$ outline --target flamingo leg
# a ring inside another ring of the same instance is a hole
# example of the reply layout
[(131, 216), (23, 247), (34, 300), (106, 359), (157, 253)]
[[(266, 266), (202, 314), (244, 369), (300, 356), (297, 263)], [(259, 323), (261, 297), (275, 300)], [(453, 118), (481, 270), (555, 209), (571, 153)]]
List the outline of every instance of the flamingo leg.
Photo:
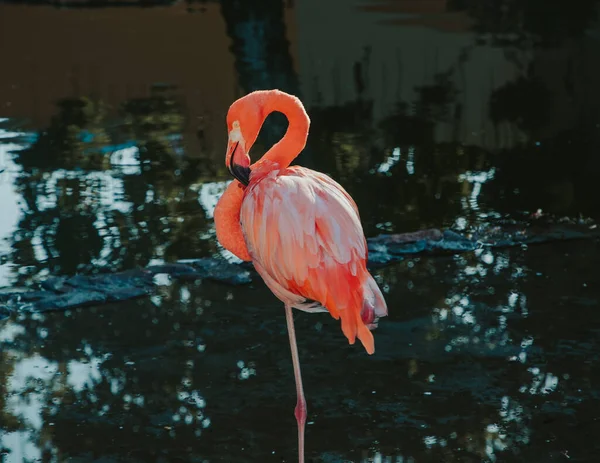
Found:
[(292, 356), (295, 379), (297, 394), (297, 404), (295, 408), (295, 415), (298, 426), (298, 447), (299, 463), (304, 463), (304, 435), (307, 412), (306, 401), (304, 396), (298, 351), (297, 346), (293, 319), (292, 308), (286, 305), (285, 307), (286, 313), (286, 318), (289, 337)]

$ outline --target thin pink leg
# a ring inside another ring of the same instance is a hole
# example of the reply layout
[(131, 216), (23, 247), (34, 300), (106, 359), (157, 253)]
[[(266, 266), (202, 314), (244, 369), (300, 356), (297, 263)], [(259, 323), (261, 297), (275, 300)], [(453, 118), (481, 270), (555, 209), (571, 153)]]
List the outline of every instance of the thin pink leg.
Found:
[(300, 366), (298, 351), (297, 346), (293, 319), (292, 308), (286, 305), (286, 317), (294, 370), (297, 394), (297, 404), (295, 410), (295, 415), (298, 425), (298, 445), (299, 463), (304, 463), (304, 435), (307, 413), (307, 409), (303, 389)]

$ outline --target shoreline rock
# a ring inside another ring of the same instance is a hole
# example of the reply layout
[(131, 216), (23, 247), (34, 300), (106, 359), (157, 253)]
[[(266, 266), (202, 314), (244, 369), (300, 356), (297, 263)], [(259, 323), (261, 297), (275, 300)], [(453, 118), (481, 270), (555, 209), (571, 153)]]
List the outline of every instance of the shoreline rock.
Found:
[[(20, 289), (12, 288), (0, 289), (0, 321), (9, 317), (11, 313), (20, 311), (37, 312), (57, 311), (122, 301), (151, 295), (156, 290), (155, 275), (165, 274), (182, 281), (208, 280), (235, 286), (249, 284), (256, 276), (251, 264), (245, 263), (238, 264), (215, 258), (199, 258), (195, 259), (183, 259), (176, 262), (150, 266), (146, 268), (85, 276), (77, 275), (70, 277), (51, 277), (41, 283), (39, 289), (29, 288)], [(383, 234), (367, 239), (369, 254), (368, 267), (373, 268), (386, 266), (400, 261), (407, 257), (418, 255), (446, 255), (468, 252), (483, 248), (501, 248), (570, 240), (596, 239), (600, 237), (600, 228), (593, 224), (570, 221), (547, 224), (536, 223), (530, 224), (514, 221), (506, 221), (499, 225), (488, 225), (464, 234), (450, 230), (428, 229), (402, 234)]]

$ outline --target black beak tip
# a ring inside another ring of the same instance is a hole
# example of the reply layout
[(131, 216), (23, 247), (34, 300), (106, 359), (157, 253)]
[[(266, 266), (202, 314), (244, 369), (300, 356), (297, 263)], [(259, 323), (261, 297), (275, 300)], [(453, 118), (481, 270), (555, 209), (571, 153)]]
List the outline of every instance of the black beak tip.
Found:
[(234, 164), (229, 167), (229, 171), (233, 177), (237, 179), (241, 183), (248, 187), (251, 170), (249, 167), (244, 167), (237, 164)]
[(228, 169), (232, 176), (234, 177), (245, 186), (248, 186), (251, 169), (248, 167), (244, 167), (234, 162), (234, 156), (239, 144), (239, 142), (234, 146), (230, 156), (230, 163)]

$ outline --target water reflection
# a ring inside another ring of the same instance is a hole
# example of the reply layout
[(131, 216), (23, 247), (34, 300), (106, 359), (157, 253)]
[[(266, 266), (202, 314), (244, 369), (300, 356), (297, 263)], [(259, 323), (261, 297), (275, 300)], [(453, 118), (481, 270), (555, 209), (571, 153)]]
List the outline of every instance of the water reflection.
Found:
[[(339, 461), (338, 457), (361, 461), (420, 461), (424, 459), (468, 460), (470, 456), (488, 461), (515, 461), (537, 450), (545, 438), (538, 425), (541, 419), (570, 419), (594, 398), (581, 367), (569, 361), (551, 339), (554, 291), (539, 287), (537, 272), (542, 267), (553, 282), (562, 271), (560, 261), (549, 265), (544, 250), (483, 252), (468, 258), (421, 258), (378, 272), (388, 286), (388, 300), (401, 309), (378, 334), (378, 357), (368, 358), (340, 341), (333, 322), (325, 317), (298, 317), (303, 336), (302, 354), (311, 360), (305, 379), (312, 392), (311, 448), (325, 461)], [(185, 285), (170, 282), (151, 300), (61, 314), (19, 317), (1, 326), (3, 447), (11, 452), (9, 461), (19, 461), (20, 455), (57, 461), (89, 455), (91, 443), (98, 442), (111, 459), (126, 454), (133, 461), (144, 461), (153, 451), (174, 458), (193, 458), (220, 461), (222, 448), (227, 458), (269, 454), (286, 455), (294, 442), (293, 421), (279, 430), (250, 424), (274, 418), (294, 394), (286, 385), (292, 374), (286, 359), (275, 353), (285, 346), (285, 332), (275, 304), (263, 288), (226, 291), (219, 285)], [(560, 327), (561, 344), (579, 340), (581, 328), (576, 322)], [(348, 376), (332, 367), (336, 362), (353, 365), (370, 376), (366, 391), (364, 376)], [(582, 270), (579, 254), (589, 252), (584, 246), (573, 250), (569, 263)], [(330, 431), (340, 419), (348, 422), (344, 433)], [(597, 343), (577, 347), (579, 353), (590, 355)], [(324, 349), (327, 355), (315, 355), (314, 349)], [(275, 434), (282, 443), (273, 444)]]
[[(159, 300), (136, 307), (121, 306), (103, 313), (101, 309), (57, 316), (20, 317), (3, 327), (1, 334), (4, 371), (3, 386), (2, 423), (16, 423), (6, 429), (1, 444), (10, 451), (8, 461), (18, 461), (22, 458), (61, 461), (70, 456), (85, 456), (87, 443), (104, 441), (103, 448), (109, 454), (115, 452), (111, 443), (127, 436), (133, 449), (137, 448), (136, 440), (152, 434), (157, 440), (156, 449), (164, 448), (164, 439), (173, 439), (178, 435), (199, 437), (212, 423), (207, 412), (202, 383), (194, 364), (202, 358), (206, 345), (195, 332), (202, 309), (209, 302), (195, 296), (192, 301), (195, 309), (191, 310), (187, 300), (179, 302), (171, 294), (183, 294), (173, 288), (166, 288)], [(74, 432), (80, 437), (82, 448), (72, 442), (72, 433), (67, 431), (69, 423), (86, 422), (86, 427)], [(125, 321), (133, 316), (138, 320), (133, 326)], [(171, 300), (170, 308), (165, 311), (160, 308)], [(156, 375), (156, 367), (161, 364), (163, 373)], [(134, 457), (131, 461), (144, 461), (144, 457)]]
[(57, 115), (49, 128), (38, 136), (33, 144), (17, 150), (15, 160), (22, 170), (15, 183), (26, 207), (13, 238), (13, 262), (21, 266), (16, 282), (24, 282), (35, 275), (65, 274), (102, 268), (118, 269), (147, 264), (150, 259), (167, 259), (180, 249), (189, 250), (191, 256), (198, 247), (204, 251), (212, 246), (190, 232), (209, 228), (193, 187), (201, 178), (211, 174), (211, 168), (201, 169), (206, 164), (202, 156), (190, 159), (182, 156), (178, 130), (181, 120), (172, 101), (158, 93), (145, 100), (126, 101), (121, 108), (126, 121), (110, 133), (98, 124), (109, 124), (95, 110), (102, 105), (83, 99), (60, 102)]
[[(422, 442), (438, 458), (446, 457), (444, 452), (467, 451), (486, 461), (518, 461), (523, 457), (524, 446), (535, 445), (540, 436), (537, 426), (542, 419), (549, 420), (566, 402), (570, 402), (568, 415), (581, 412), (566, 390), (573, 390), (573, 368), (579, 369), (560, 358), (548, 335), (554, 331), (555, 313), (551, 307), (551, 295), (542, 296), (540, 282), (547, 278), (556, 281), (557, 264), (541, 272), (545, 259), (543, 250), (529, 251), (527, 258), (514, 252), (493, 252), (483, 250), (468, 258), (454, 258), (445, 264), (425, 259), (409, 261), (396, 282), (392, 274), (385, 278), (392, 288), (408, 283), (408, 288), (433, 306), (430, 322), (423, 322), (423, 336), (405, 333), (407, 349), (411, 350), (408, 375), (421, 386), (401, 394), (405, 396), (423, 395), (422, 429), (448, 429), (446, 433), (427, 434)], [(428, 416), (426, 401), (436, 402), (436, 416)], [(418, 406), (412, 405), (411, 412), (419, 416)], [(567, 329), (561, 329), (559, 337), (568, 336)], [(453, 396), (453, 403), (439, 402)], [(473, 410), (474, 402), (479, 408), (478, 412)], [(433, 345), (422, 345), (425, 339)], [(532, 396), (543, 396), (540, 402)], [(557, 449), (550, 452), (560, 453), (565, 450)], [(531, 451), (532, 458), (540, 455)], [(441, 349), (448, 355), (440, 356)], [(535, 314), (531, 313), (533, 300)], [(376, 391), (380, 400), (381, 389)], [(538, 305), (543, 299), (547, 304)], [(574, 319), (571, 326), (578, 326)], [(592, 334), (588, 330), (586, 340)], [(414, 300), (414, 296), (405, 299)]]
[[(251, 423), (281, 413), (288, 398), (286, 383), (292, 377), (287, 360), (271, 351), (272, 345), (286, 345), (283, 319), (264, 287), (229, 290), (217, 285), (187, 285), (166, 281), (159, 292), (147, 301), (55, 314), (17, 317), (1, 326), (3, 445), (13, 462), (23, 458), (60, 461), (66, 458), (90, 458), (89, 443), (102, 442), (103, 453), (116, 460), (126, 447), (129, 461), (142, 461), (155, 451), (176, 459), (188, 454), (200, 460), (222, 458), (215, 450), (225, 445), (227, 458), (247, 454), (249, 461), (269, 448), (279, 455), (286, 455), (295, 435), (281, 430), (281, 445), (271, 446), (274, 429), (253, 429)], [(378, 272), (377, 278), (384, 283), (390, 305), (398, 308), (388, 323), (378, 331), (378, 356), (367, 359), (336, 337), (333, 322), (325, 317), (301, 317), (298, 324), (307, 347), (325, 349), (328, 355), (313, 356), (305, 346), (301, 354), (311, 358), (306, 380), (313, 393), (312, 449), (321, 449), (323, 461), (336, 461), (336, 454), (326, 450), (335, 441), (336, 448), (357, 449), (347, 457), (367, 461), (405, 461), (436, 458), (464, 460), (466, 454), (491, 461), (518, 457), (543, 438), (536, 429), (538, 398), (542, 396), (549, 413), (561, 413), (559, 403), (578, 411), (591, 397), (589, 392), (572, 393), (588, 380), (554, 348), (548, 337), (553, 325), (545, 322), (558, 314), (551, 304), (556, 295), (538, 285), (540, 278), (558, 282), (565, 259), (549, 261), (544, 248), (531, 249), (526, 252), (483, 249), (471, 254), (445, 258), (417, 258)], [(38, 213), (56, 209), (64, 190), (55, 184), (75, 177), (82, 192), (98, 181), (93, 172), (69, 173), (59, 170), (47, 176), (35, 202)], [(216, 197), (228, 183), (210, 182), (193, 186), (198, 207), (210, 218)], [(107, 188), (98, 187), (98, 199), (80, 193), (84, 206), (105, 214), (119, 212), (119, 195), (103, 201)], [(369, 394), (364, 394), (364, 377), (349, 378), (330, 366), (335, 363), (351, 364), (370, 373)], [(580, 337), (577, 326), (561, 325), (560, 338), (568, 344)], [(583, 271), (594, 262), (582, 263), (578, 253), (591, 251), (579, 247), (569, 259)], [(346, 433), (330, 433), (337, 419), (351, 420)], [(595, 344), (582, 345), (578, 352), (592, 352)], [(48, 258), (34, 253), (34, 258), (45, 265)], [(119, 230), (107, 230), (102, 243)], [(358, 449), (374, 447), (378, 450), (361, 454)], [(480, 178), (472, 173), (461, 181)], [(120, 178), (112, 170), (106, 178)], [(76, 426), (82, 421), (88, 424), (83, 430)], [(233, 425), (240, 431), (229, 437)], [(410, 438), (398, 438), (398, 430)]]
[[(81, 53), (61, 54), (43, 73), (51, 84), (40, 86), (34, 74), (18, 75), (26, 55), (42, 61), (49, 52), (41, 42), (35, 50), (16, 40), (0, 41), (6, 62), (17, 63), (0, 76), (0, 122), (0, 286), (30, 286), (50, 275), (122, 270), (163, 261), (226, 253), (215, 243), (212, 216), (217, 199), (230, 182), (222, 163), (223, 117), (228, 103), (249, 90), (276, 86), (303, 96), (313, 122), (306, 155), (299, 162), (332, 174), (357, 198), (367, 235), (442, 226), (466, 231), (511, 213), (542, 209), (564, 214), (600, 214), (595, 187), (599, 169), (598, 27), (596, 1), (543, 3), (509, 1), (483, 5), (471, 1), (409, 2), (319, 2), (319, 16), (311, 2), (264, 2), (257, 4), (166, 1), (164, 9), (105, 8), (101, 37), (108, 28), (121, 38), (120, 47), (97, 41), (91, 26), (79, 31)], [(527, 461), (585, 459), (600, 450), (589, 438), (599, 422), (593, 412), (598, 399), (592, 368), (597, 350), (598, 248), (590, 242), (409, 259), (375, 273), (389, 301), (390, 317), (377, 331), (377, 355), (371, 358), (343, 340), (335, 323), (324, 315), (297, 316), (311, 421), (307, 430), (307, 450), (320, 461)], [(174, 282), (162, 276), (157, 293), (146, 300), (44, 315), (17, 314), (0, 324), (0, 453), (7, 462), (33, 461), (286, 461), (295, 445), (292, 380), (283, 313), (261, 282), (241, 289), (213, 284)], [(32, 10), (47, 20), (19, 22), (19, 5), (1, 6), (8, 36), (36, 35), (29, 25), (59, 24), (44, 37), (58, 50), (65, 17), (60, 10)], [(110, 50), (113, 71), (103, 76), (106, 86), (86, 81), (87, 60), (66, 90), (63, 74), (86, 56), (106, 62), (99, 50)], [(144, 58), (148, 48), (126, 48), (133, 38), (118, 31), (134, 23), (142, 39), (157, 48), (151, 59)], [(258, 145), (258, 154), (285, 130), (285, 121), (272, 117)], [(90, 12), (80, 6), (68, 11), (85, 25)], [(31, 82), (31, 91), (21, 92), (20, 82)], [(166, 31), (157, 43), (156, 30)]]

